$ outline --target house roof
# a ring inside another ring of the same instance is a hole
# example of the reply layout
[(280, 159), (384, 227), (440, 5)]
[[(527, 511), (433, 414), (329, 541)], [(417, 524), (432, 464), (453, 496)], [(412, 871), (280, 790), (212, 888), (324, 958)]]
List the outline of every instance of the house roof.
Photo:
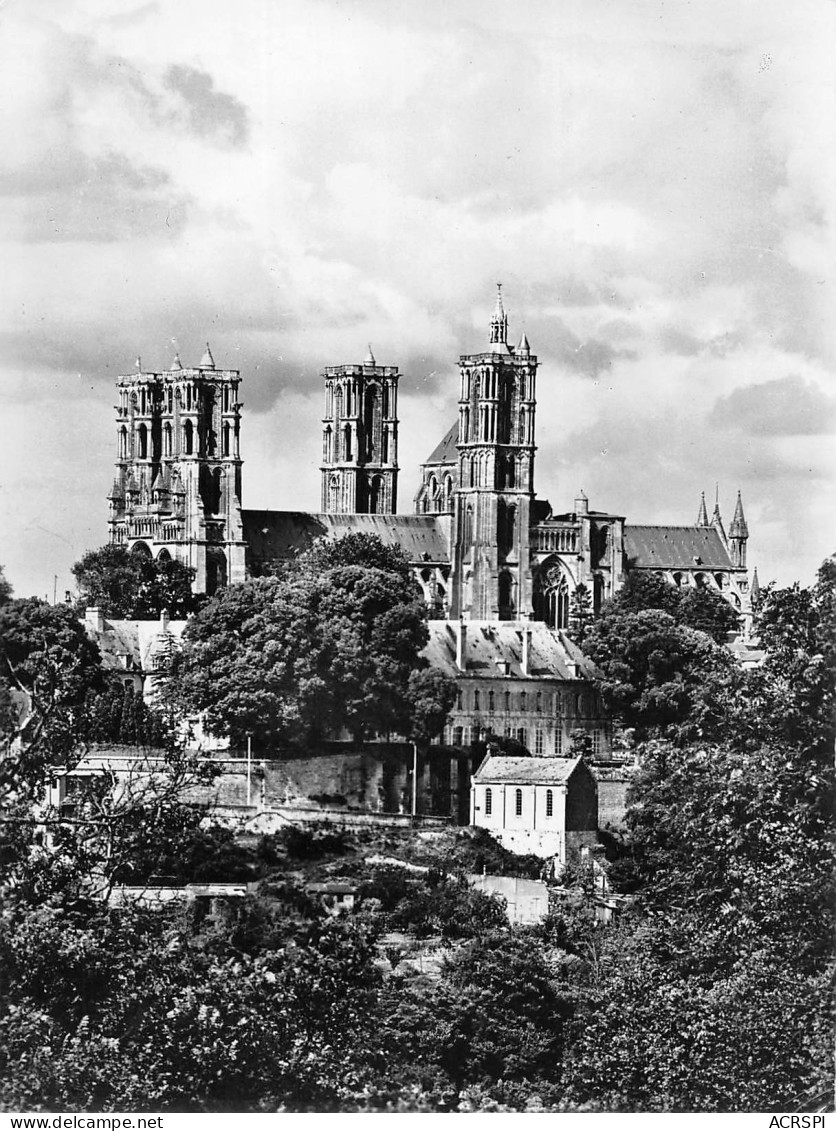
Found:
[(456, 462), (457, 456), (456, 448), (458, 440), (459, 423), (457, 419), (427, 459), (424, 464), (443, 464)]
[(148, 672), (153, 670), (156, 656), (166, 654), (172, 645), (179, 642), (187, 622), (183, 620), (162, 622), (158, 620), (133, 620), (104, 618), (103, 631), (99, 632), (90, 618), (85, 620), (84, 625), (90, 638), (98, 644), (102, 658), (102, 666), (108, 670), (122, 672)]
[(690, 526), (631, 526), (625, 526), (624, 537), (625, 552), (631, 568), (683, 569), (687, 570), (720, 568), (727, 570), (734, 567), (719, 532), (714, 527)]
[(244, 534), (253, 560), (257, 562), (284, 561), (310, 546), (313, 541), (320, 538), (336, 540), (350, 533), (376, 534), (387, 545), (400, 546), (412, 563), (449, 561), (449, 515), (413, 515), (334, 514), (282, 511), (246, 511), (242, 512)]
[[(432, 619), (428, 624), (430, 640), (422, 652), (432, 666), (460, 679), (464, 674), (480, 678), (542, 678), (568, 680), (579, 679), (592, 680), (596, 674), (596, 667), (569, 638), (564, 632), (553, 630), (541, 622), (487, 621), (461, 621), (465, 634), (464, 657), (467, 669), (462, 673), (456, 664), (459, 623)], [(531, 632), (528, 677), (522, 671), (523, 630)]]
[(582, 762), (582, 758), (528, 757), (518, 757), (490, 754), (482, 762), (472, 778), (484, 783), (543, 784), (565, 784), (577, 768)]

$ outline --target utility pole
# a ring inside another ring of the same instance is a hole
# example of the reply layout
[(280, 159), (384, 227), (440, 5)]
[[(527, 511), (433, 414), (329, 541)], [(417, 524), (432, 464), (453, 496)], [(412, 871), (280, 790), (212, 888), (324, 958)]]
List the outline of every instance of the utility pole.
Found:
[(414, 819), (417, 815), (417, 782), (418, 760), (418, 746), (416, 742), (413, 742), (413, 757), (412, 780), (412, 799), (411, 812)]
[(252, 758), (251, 735), (247, 734), (247, 802), (248, 808), (252, 803), (251, 798), (252, 786), (252, 782), (251, 778), (252, 774)]

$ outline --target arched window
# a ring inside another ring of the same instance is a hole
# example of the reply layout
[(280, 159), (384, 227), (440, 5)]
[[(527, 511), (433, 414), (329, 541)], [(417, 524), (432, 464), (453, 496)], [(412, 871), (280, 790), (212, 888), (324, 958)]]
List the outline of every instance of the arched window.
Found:
[(520, 694), (520, 710), (524, 713), (527, 709), (527, 694), (524, 689)]
[(593, 581), (593, 613), (597, 616), (600, 612), (604, 598), (604, 579), (600, 574), (595, 574)]
[(488, 708), (489, 712), (493, 712), (495, 709), (495, 693), (493, 689), (490, 689), (488, 693)]
[(345, 461), (352, 461), (352, 433), (350, 424), (346, 424), (343, 431), (344, 445), (344, 450), (343, 457)]
[(163, 428), (163, 451), (165, 456), (171, 456), (172, 452), (172, 427), (170, 423), (166, 422)]
[(485, 793), (485, 806), (484, 811), (486, 816), (490, 816), (492, 813), (492, 791), (490, 787), (487, 787)]
[(147, 459), (148, 449), (148, 431), (145, 424), (140, 424), (137, 431), (138, 445), (138, 458), (143, 459)]
[(514, 593), (514, 583), (512, 575), (508, 571), (503, 571), (499, 577), (499, 614), (501, 619), (513, 619), (515, 610)]
[(473, 539), (473, 510), (472, 505), (468, 504), (466, 508), (463, 535), (463, 548), (466, 552), (471, 548)]
[(515, 792), (515, 813), (518, 817), (522, 815), (523, 805), (523, 795), (522, 790), (518, 788)]
[(228, 422), (224, 422), (222, 429), (222, 454), (227, 458), (230, 454), (230, 444), (231, 430)]
[(555, 564), (537, 574), (534, 599), (536, 619), (544, 621), (552, 628), (567, 629), (569, 620), (569, 588), (567, 580), (559, 565)]
[(372, 477), (369, 488), (369, 513), (374, 514), (380, 513), (382, 489), (382, 479), (378, 474)]
[(183, 427), (183, 451), (185, 455), (192, 455), (194, 448), (194, 428), (191, 420), (186, 420)]
[(433, 513), (437, 512), (439, 508), (438, 503), (439, 491), (439, 487), (437, 479), (435, 475), (431, 474), (428, 480), (427, 488), (428, 494), (428, 510)]
[(554, 813), (554, 801), (553, 790), (549, 789), (546, 792), (546, 817), (549, 818), (553, 817)]
[(332, 475), (329, 484), (329, 509), (332, 514), (339, 510), (340, 500), (340, 480), (338, 475)]
[(120, 430), (119, 435), (119, 452), (120, 458), (127, 458), (128, 452), (128, 434), (127, 429), (124, 425)]
[(511, 707), (511, 692), (506, 690), (504, 693), (504, 708), (506, 712), (510, 711)]
[(444, 499), (445, 503), (444, 508), (448, 512), (452, 506), (453, 483), (452, 476), (447, 475), (445, 479), (444, 490)]
[(536, 694), (535, 707), (535, 711), (538, 713), (542, 713), (542, 692), (539, 690)]
[(480, 711), (480, 693), (478, 689), (475, 689), (473, 695), (473, 705), (474, 711)]

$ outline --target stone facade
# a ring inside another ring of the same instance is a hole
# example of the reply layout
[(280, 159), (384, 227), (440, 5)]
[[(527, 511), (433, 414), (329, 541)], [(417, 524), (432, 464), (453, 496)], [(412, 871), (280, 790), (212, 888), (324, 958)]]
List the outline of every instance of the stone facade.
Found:
[(175, 558), (196, 569), (195, 591), (212, 593), (221, 585), (245, 580), (245, 554), (241, 510), (240, 405), (238, 398), (240, 374), (237, 370), (218, 370), (208, 346), (197, 368), (183, 368), (178, 355), (167, 372), (144, 372), (137, 360), (137, 374), (118, 377), (117, 436), (117, 472), (110, 494), (110, 541), (155, 558)]

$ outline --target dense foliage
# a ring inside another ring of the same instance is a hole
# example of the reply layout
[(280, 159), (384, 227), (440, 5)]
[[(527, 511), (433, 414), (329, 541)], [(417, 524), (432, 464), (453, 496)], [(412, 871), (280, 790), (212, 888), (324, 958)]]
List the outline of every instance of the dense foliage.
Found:
[(156, 619), (164, 609), (174, 619), (182, 619), (196, 611), (203, 599), (192, 593), (193, 569), (174, 559), (155, 559), (146, 554), (129, 551), (123, 546), (110, 544), (85, 554), (71, 569), (80, 592), (75, 606), (81, 614), (88, 607), (99, 607), (107, 617), (119, 619)]
[[(539, 1111), (814, 1111), (832, 1105), (832, 851), (834, 696), (836, 692), (836, 567), (827, 562), (813, 588), (767, 589), (759, 620), (765, 662), (749, 672), (723, 663), (709, 637), (657, 609), (623, 612), (646, 627), (669, 617), (676, 642), (691, 642), (678, 676), (658, 658), (647, 663), (642, 687), (627, 667), (623, 701), (644, 714), (621, 869), (636, 894), (632, 909), (607, 929), (596, 923), (592, 873), (582, 864), (566, 870), (547, 919), (531, 928), (510, 928), (500, 901), (468, 887), (462, 872), (536, 873), (536, 861), (514, 859), (473, 830), (410, 835), (399, 860), (372, 855), (371, 833), (293, 828), (251, 844), (206, 823), (183, 799), (196, 769), (173, 748), (155, 774), (117, 790), (105, 777), (86, 783), (63, 815), (18, 807), (0, 848), (0, 1106), (33, 1110), (466, 1112)], [(74, 721), (88, 692), (67, 622), (27, 605), (9, 654), (37, 688), (45, 652), (57, 695)], [(145, 884), (162, 872), (175, 881), (252, 880), (249, 896), (216, 901), (200, 897), (152, 910), (102, 899), (122, 879)], [(362, 902), (354, 915), (331, 918), (307, 882), (335, 878), (354, 885)], [(44, 761), (33, 757), (15, 766), (20, 783), (42, 781)], [(334, 572), (321, 564), (294, 575), (306, 591)], [(671, 722), (670, 691), (651, 692), (680, 680), (687, 688)], [(46, 724), (31, 735), (30, 750), (51, 742)], [(615, 667), (606, 676), (619, 694)]]
[(204, 607), (186, 627), (183, 652), (176, 658), (171, 680), (171, 692), (185, 709), (203, 711), (212, 730), (240, 743), (250, 734), (258, 747), (273, 746), (289, 751), (310, 749), (327, 736), (346, 730), (354, 738), (395, 733), (426, 741), (441, 730), (456, 693), (453, 681), (428, 669), (419, 654), (428, 639), (425, 607), (403, 555), (372, 537), (354, 536), (332, 544), (316, 545), (280, 575), (228, 587)]

